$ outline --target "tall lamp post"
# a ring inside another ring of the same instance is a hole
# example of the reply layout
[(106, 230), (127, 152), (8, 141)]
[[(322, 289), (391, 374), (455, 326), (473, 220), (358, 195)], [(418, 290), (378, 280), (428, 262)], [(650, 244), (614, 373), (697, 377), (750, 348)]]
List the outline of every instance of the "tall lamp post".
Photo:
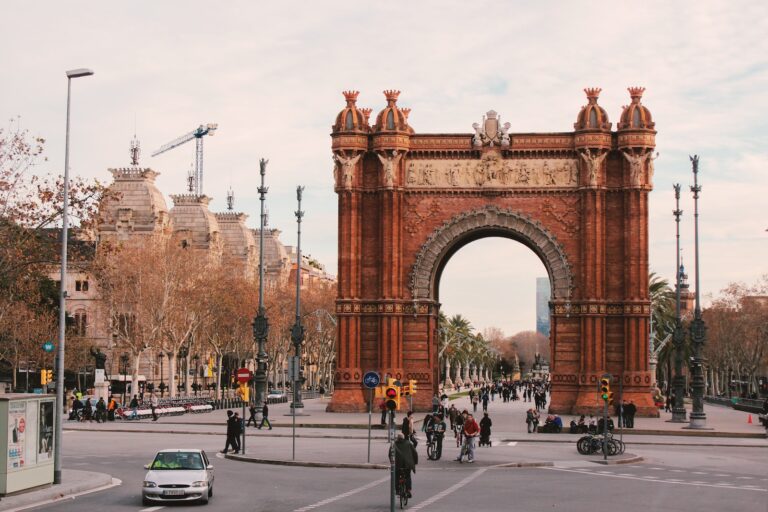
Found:
[(692, 365), (692, 407), (689, 428), (694, 429), (706, 429), (706, 415), (703, 409), (703, 399), (705, 388), (703, 369), (703, 349), (706, 339), (706, 327), (702, 317), (700, 302), (699, 259), (698, 212), (698, 200), (701, 189), (697, 182), (699, 157), (695, 155), (690, 157), (694, 181), (694, 185), (689, 188), (693, 193), (694, 202), (695, 250), (695, 299), (694, 318), (690, 325), (690, 336), (693, 350)]
[(681, 315), (681, 284), (682, 274), (680, 258), (680, 218), (683, 212), (680, 209), (680, 193), (681, 187), (679, 183), (672, 186), (675, 192), (676, 208), (673, 212), (676, 224), (676, 296), (675, 319), (675, 326), (673, 334), (673, 341), (675, 349), (675, 357), (674, 366), (675, 374), (673, 379), (674, 395), (674, 399), (671, 422), (686, 422), (686, 412), (684, 404), (684, 378), (682, 374), (682, 369), (684, 353), (684, 344), (685, 336), (683, 331)]
[(61, 454), (64, 401), (64, 381), (66, 310), (66, 283), (67, 261), (68, 223), (69, 164), (71, 85), (71, 79), (90, 76), (95, 73), (89, 69), (81, 68), (72, 70), (66, 72), (67, 80), (67, 97), (65, 151), (64, 176), (62, 198), (63, 202), (62, 213), (61, 256), (59, 330), (59, 343), (57, 355), (57, 362), (58, 374), (56, 378), (56, 402), (54, 455), (54, 484), (60, 484), (62, 472), (62, 458)]
[(199, 385), (198, 385), (199, 363), (200, 357), (197, 353), (193, 357), (193, 359), (195, 363), (195, 373), (193, 381), (193, 387), (195, 394), (195, 396), (198, 396)]
[(253, 335), (257, 345), (257, 368), (254, 376), (255, 390), (255, 406), (257, 414), (261, 413), (266, 396), (267, 376), (267, 360), (268, 356), (265, 350), (265, 345), (269, 329), (269, 325), (264, 306), (264, 239), (265, 217), (265, 197), (269, 189), (265, 185), (265, 176), (268, 160), (261, 158), (260, 163), (260, 170), (261, 182), (258, 190), (260, 198), (259, 267), (259, 303), (257, 315), (253, 322)]
[(160, 384), (159, 386), (161, 397), (163, 397), (165, 388), (164, 377), (164, 370), (163, 365), (164, 353), (160, 352), (157, 356), (160, 366)]
[(182, 345), (179, 349), (177, 355), (177, 365), (180, 371), (179, 370), (180, 375), (179, 382), (177, 386), (177, 390), (179, 393), (184, 389), (186, 389), (187, 375), (187, 358), (189, 351), (187, 345)]
[(129, 357), (128, 353), (123, 353), (120, 357), (121, 366), (123, 371), (122, 370), (123, 378), (123, 392), (122, 403), (125, 404), (126, 395), (127, 387), (127, 377)]
[(305, 335), (304, 328), (301, 323), (300, 306), (301, 261), (301, 224), (304, 213), (301, 209), (301, 203), (304, 187), (298, 185), (297, 190), (298, 209), (294, 212), (297, 219), (297, 247), (296, 288), (296, 299), (295, 322), (291, 331), (291, 338), (295, 351), (295, 361), (292, 387), (293, 389), (293, 400), (291, 406), (293, 412), (295, 415), (295, 409), (304, 407), (301, 395), (301, 382), (302, 376), (299, 370), (301, 363), (301, 345)]

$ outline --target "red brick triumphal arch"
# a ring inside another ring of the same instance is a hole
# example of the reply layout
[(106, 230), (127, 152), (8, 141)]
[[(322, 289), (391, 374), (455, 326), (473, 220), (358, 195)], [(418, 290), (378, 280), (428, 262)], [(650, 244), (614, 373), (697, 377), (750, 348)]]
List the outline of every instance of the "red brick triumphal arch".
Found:
[(599, 89), (586, 89), (588, 103), (579, 111), (573, 131), (561, 133), (515, 133), (491, 110), (465, 134), (417, 134), (408, 123), (409, 109), (397, 106), (399, 91), (384, 91), (387, 105), (370, 124), (371, 109), (357, 108), (357, 91), (345, 91), (346, 106), (338, 115), (332, 131), (335, 185), (339, 200), (338, 332), (337, 363), (334, 394), (329, 411), (363, 411), (367, 406), (361, 375), (371, 370), (403, 379), (418, 379), (420, 391), (413, 402), (416, 408), (427, 409), (441, 379), (437, 355), (438, 290), (442, 269), (453, 254), (468, 242), (493, 235), (515, 239), (534, 251), (546, 267), (552, 288), (551, 311), (551, 374), (553, 392), (550, 410), (559, 413), (589, 412), (600, 408), (596, 392), (598, 378), (607, 371), (623, 381), (624, 398), (634, 400), (641, 415), (658, 415), (650, 394), (652, 380), (649, 366), (648, 225), (648, 194), (652, 187), (655, 132), (650, 112), (641, 104), (642, 88), (630, 88), (631, 103), (624, 108), (616, 131), (612, 131), (606, 111), (598, 105)]

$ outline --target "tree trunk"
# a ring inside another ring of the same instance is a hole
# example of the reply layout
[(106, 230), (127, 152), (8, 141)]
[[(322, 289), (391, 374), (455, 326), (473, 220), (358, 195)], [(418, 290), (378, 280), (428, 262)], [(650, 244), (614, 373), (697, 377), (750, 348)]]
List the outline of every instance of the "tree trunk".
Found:
[(173, 398), (177, 396), (176, 381), (176, 368), (177, 362), (175, 353), (168, 353), (168, 367), (169, 397)]
[[(139, 381), (140, 359), (143, 352), (138, 352), (140, 353), (134, 355), (134, 364), (132, 374), (132, 380), (131, 391), (130, 395), (138, 394), (139, 386)], [(127, 396), (128, 403), (130, 401), (131, 396)]]
[(216, 398), (221, 400), (222, 396), (221, 386), (222, 370), (222, 355), (217, 353), (216, 356), (216, 361), (217, 371), (215, 387), (216, 391)]
[(192, 380), (189, 374), (191, 355), (192, 354), (188, 353), (185, 359), (184, 371), (185, 371), (184, 379), (185, 385), (185, 396), (191, 396), (191, 388)]

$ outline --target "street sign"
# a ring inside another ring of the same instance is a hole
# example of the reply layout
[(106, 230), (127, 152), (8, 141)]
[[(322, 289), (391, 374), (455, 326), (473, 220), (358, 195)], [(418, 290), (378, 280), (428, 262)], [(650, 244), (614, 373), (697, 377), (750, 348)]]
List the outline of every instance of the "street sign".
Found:
[(250, 370), (247, 368), (239, 368), (236, 373), (238, 382), (242, 383), (246, 383), (250, 380), (252, 375)]
[(380, 378), (377, 372), (370, 371), (365, 374), (363, 378), (363, 383), (366, 388), (372, 389), (377, 387), (380, 382)]
[(45, 341), (47, 342), (43, 343), (42, 348), (46, 353), (50, 353), (54, 351), (55, 348), (54, 343), (50, 341)]

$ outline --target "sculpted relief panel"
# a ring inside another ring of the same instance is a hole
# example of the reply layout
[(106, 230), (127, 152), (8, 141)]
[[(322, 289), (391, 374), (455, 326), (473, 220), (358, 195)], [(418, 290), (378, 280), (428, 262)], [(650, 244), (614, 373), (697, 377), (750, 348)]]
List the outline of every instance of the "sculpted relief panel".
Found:
[(530, 188), (553, 187), (576, 187), (578, 183), (578, 167), (576, 159), (504, 159), (495, 153), (488, 153), (478, 160), (449, 160), (429, 159), (408, 161), (406, 168), (406, 187), (411, 188)]

